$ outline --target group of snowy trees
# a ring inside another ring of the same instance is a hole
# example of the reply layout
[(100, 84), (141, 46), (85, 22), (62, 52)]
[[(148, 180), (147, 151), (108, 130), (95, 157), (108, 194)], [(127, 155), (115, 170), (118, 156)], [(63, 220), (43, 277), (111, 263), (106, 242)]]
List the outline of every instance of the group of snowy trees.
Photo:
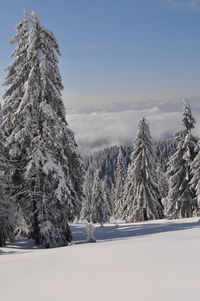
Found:
[[(16, 48), (12, 54), (13, 62), (7, 69), (7, 75), (4, 84), (7, 88), (3, 96), (4, 100), (4, 105), (0, 112), (0, 246), (5, 245), (7, 239), (14, 240), (14, 233), (24, 233), (44, 247), (50, 247), (67, 245), (72, 240), (69, 223), (75, 220), (86, 220), (90, 223), (107, 223), (111, 218), (116, 220), (121, 219), (131, 222), (162, 218), (167, 210), (167, 214), (173, 218), (184, 218), (199, 214), (200, 194), (200, 142), (191, 132), (195, 124), (189, 104), (185, 102), (181, 130), (176, 133), (173, 141), (153, 143), (150, 132), (148, 121), (144, 118), (140, 121), (137, 136), (133, 146), (113, 147), (86, 159), (86, 173), (81, 159), (77, 151), (73, 132), (69, 128), (65, 115), (65, 110), (61, 96), (63, 87), (58, 65), (59, 46), (53, 34), (42, 26), (36, 13), (31, 16), (25, 11), (24, 18), (16, 27), (16, 33), (11, 43), (16, 44)], [(168, 159), (170, 165), (166, 173)]]
[(33, 238), (37, 244), (47, 247), (66, 245), (71, 241), (71, 234), (68, 222), (79, 217), (82, 197), (83, 165), (76, 149), (76, 144), (73, 133), (68, 126), (65, 115), (65, 110), (61, 96), (61, 91), (63, 87), (58, 67), (59, 46), (54, 35), (42, 26), (36, 13), (32, 12), (32, 17), (25, 11), (24, 18), (16, 27), (16, 34), (10, 43), (16, 44), (16, 48), (12, 55), (14, 61), (7, 69), (7, 74), (4, 85), (8, 87), (3, 97), (5, 102), (1, 114), (0, 147), (0, 245), (4, 245), (7, 238), (13, 237), (15, 226), (22, 224), (22, 220), (27, 224), (29, 237)]
[(109, 202), (109, 198), (105, 181), (101, 180), (99, 174), (99, 170), (97, 170), (93, 173), (91, 169), (89, 168), (86, 173), (85, 175), (84, 188), (83, 186), (84, 195), (84, 199), (82, 204), (82, 208), (80, 218), (81, 220), (85, 220), (91, 223), (98, 223), (102, 224), (109, 221), (111, 214), (111, 206)]
[[(91, 173), (98, 169), (98, 173), (106, 185), (109, 197), (109, 201), (105, 203), (103, 197), (101, 203), (103, 208), (109, 213), (107, 219), (111, 217), (116, 220), (121, 219), (132, 222), (163, 218), (166, 214), (172, 218), (183, 218), (198, 215), (199, 211), (200, 195), (200, 143), (196, 137), (191, 134), (191, 131), (194, 127), (195, 121), (192, 115), (189, 103), (185, 102), (182, 123), (182, 129), (175, 134), (174, 140), (165, 141), (164, 143), (153, 143), (150, 132), (149, 125), (146, 119), (143, 117), (139, 124), (137, 136), (132, 148), (130, 147), (113, 147), (105, 151), (100, 152), (87, 160), (88, 167), (87, 174), (90, 173), (90, 180), (86, 176), (84, 186), (86, 191), (90, 185), (90, 192), (85, 200), (83, 207), (82, 212), (90, 212), (91, 217), (93, 214), (93, 208), (87, 209), (87, 205), (93, 201), (91, 197), (94, 183), (94, 178)], [(94, 219), (86, 218), (86, 214), (81, 214), (81, 218), (94, 221)], [(107, 173), (105, 173), (104, 165), (107, 165)], [(108, 179), (108, 170), (110, 175), (110, 182)], [(98, 193), (102, 196), (101, 190), (102, 186)], [(113, 173), (113, 165), (115, 169)]]

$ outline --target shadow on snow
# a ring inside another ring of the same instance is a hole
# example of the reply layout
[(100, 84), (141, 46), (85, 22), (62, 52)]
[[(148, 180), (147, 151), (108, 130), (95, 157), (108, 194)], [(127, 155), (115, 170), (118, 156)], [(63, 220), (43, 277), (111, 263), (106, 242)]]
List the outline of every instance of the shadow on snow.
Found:
[[(143, 237), (149, 235), (157, 234), (166, 232), (175, 231), (185, 230), (195, 228), (200, 228), (200, 224), (199, 221), (189, 222), (174, 222), (170, 221), (165, 223), (151, 223), (121, 224), (117, 225), (110, 224), (106, 224), (106, 226), (100, 226), (95, 227), (95, 239), (100, 242), (104, 242), (109, 241), (126, 239), (136, 237)], [(27, 250), (27, 253), (34, 249), (39, 249), (35, 245), (33, 240), (29, 239), (18, 239), (15, 243), (9, 244), (0, 251), (0, 255), (6, 255), (19, 254), (18, 250)], [(87, 237), (84, 225), (82, 224), (71, 225), (73, 237), (72, 245), (77, 244), (82, 244), (87, 242)], [(10, 248), (13, 251), (9, 251)]]
[[(114, 226), (116, 225), (107, 225), (104, 227), (98, 226), (100, 227), (95, 227), (95, 231), (94, 233), (96, 241), (109, 241), (121, 239), (125, 239), (135, 237), (145, 236), (167, 232), (185, 230), (193, 228), (199, 228), (200, 224), (197, 220), (193, 222), (175, 222), (157, 223), (153, 223), (129, 224), (125, 224)], [(71, 228), (73, 236), (73, 243), (78, 244), (86, 242), (87, 237), (85, 229), (83, 225), (71, 225)]]
[[(17, 239), (14, 243), (10, 244), (12, 243), (7, 244), (4, 248), (3, 246), (3, 250), (0, 249), (0, 255), (6, 255), (19, 254), (18, 250), (28, 250), (26, 251), (30, 252), (30, 250), (36, 249), (34, 242), (34, 240), (30, 239)], [(9, 249), (12, 249), (12, 251), (9, 251)], [(24, 252), (22, 253), (26, 253), (28, 252)]]

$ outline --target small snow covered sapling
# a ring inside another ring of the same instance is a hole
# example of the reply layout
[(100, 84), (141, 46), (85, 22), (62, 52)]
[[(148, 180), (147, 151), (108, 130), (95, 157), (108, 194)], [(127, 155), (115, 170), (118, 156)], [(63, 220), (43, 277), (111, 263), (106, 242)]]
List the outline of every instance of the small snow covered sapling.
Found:
[(94, 235), (94, 225), (91, 223), (87, 223), (85, 228), (87, 235), (87, 241), (90, 242), (96, 242)]

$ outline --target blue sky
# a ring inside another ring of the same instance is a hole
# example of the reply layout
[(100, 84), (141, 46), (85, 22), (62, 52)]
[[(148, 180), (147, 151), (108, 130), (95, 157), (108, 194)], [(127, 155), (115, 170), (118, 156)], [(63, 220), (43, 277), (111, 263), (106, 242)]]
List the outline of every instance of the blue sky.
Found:
[(121, 100), (131, 99), (136, 100), (161, 99), (189, 97), (199, 97), (200, 91), (200, 1), (181, 0), (177, 1), (169, 0), (67, 0), (48, 1), (9, 0), (1, 2), (0, 23), (1, 56), (0, 73), (4, 77), (3, 69), (10, 63), (9, 56), (13, 48), (7, 43), (14, 33), (14, 25), (21, 20), (23, 7), (38, 11), (43, 25), (54, 32), (59, 42), (62, 54), (60, 61), (60, 66), (66, 91), (74, 91), (79, 99), (85, 93), (91, 94), (94, 99), (96, 94), (102, 94), (102, 99), (106, 92), (110, 95), (119, 92)]

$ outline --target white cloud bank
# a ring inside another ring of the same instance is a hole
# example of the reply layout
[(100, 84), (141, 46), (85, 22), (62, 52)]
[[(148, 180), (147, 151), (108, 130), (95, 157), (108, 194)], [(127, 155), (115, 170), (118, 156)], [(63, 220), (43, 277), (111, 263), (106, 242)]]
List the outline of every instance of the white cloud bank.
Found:
[[(152, 137), (156, 140), (172, 137), (175, 131), (179, 130), (181, 125), (182, 111), (182, 103), (180, 100), (168, 101), (160, 101), (157, 99), (154, 101), (147, 100), (147, 96), (143, 98), (140, 94), (139, 101), (133, 101), (133, 94), (125, 94), (124, 98), (126, 102), (122, 100), (124, 94), (115, 92), (102, 94), (94, 93), (95, 94), (87, 93), (82, 93), (74, 91), (65, 92), (64, 90), (63, 99), (66, 106), (67, 120), (71, 129), (75, 132), (75, 137), (81, 152), (85, 154), (107, 147), (114, 145), (120, 145), (132, 142), (135, 138), (137, 131), (137, 126), (140, 119), (144, 117), (149, 120)], [(192, 99), (190, 102), (193, 114), (196, 119), (196, 127), (193, 134), (200, 136), (200, 99)]]
[[(121, 111), (119, 104), (113, 104), (108, 106), (108, 108), (101, 106), (99, 111), (97, 105), (92, 112), (92, 107), (87, 108), (88, 113), (84, 112), (80, 112), (67, 115), (67, 119), (71, 128), (72, 128), (75, 133), (75, 137), (82, 152), (86, 153), (116, 144), (120, 145), (133, 141), (136, 135), (138, 122), (143, 116), (149, 120), (152, 137), (157, 140), (173, 136), (174, 132), (180, 129), (182, 114), (181, 112), (182, 108), (182, 103), (177, 101), (173, 102), (163, 102), (159, 104), (150, 103), (133, 105), (127, 104), (120, 104), (123, 108)], [(192, 101), (194, 115), (197, 121), (200, 119), (200, 111), (199, 100)], [(200, 134), (200, 125), (198, 121), (194, 134)]]

